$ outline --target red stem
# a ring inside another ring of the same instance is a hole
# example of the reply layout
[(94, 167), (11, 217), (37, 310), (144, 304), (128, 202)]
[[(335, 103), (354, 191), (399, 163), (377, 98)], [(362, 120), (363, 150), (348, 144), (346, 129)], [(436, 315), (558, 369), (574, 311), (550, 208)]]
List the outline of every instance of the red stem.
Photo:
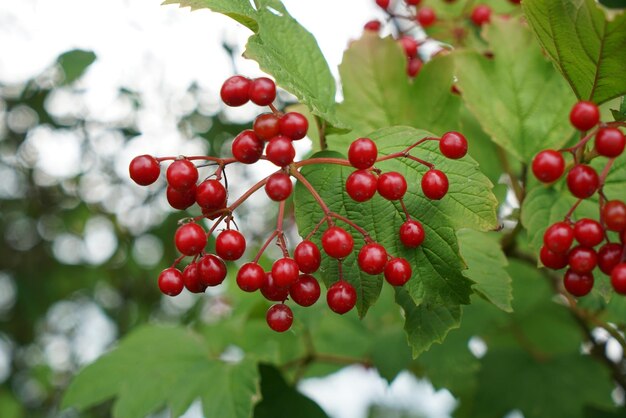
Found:
[(304, 185), (316, 201), (328, 219), (329, 226), (332, 226), (332, 221), (330, 218), (331, 211), (330, 210), (319, 194), (315, 189), (301, 173), (295, 168), (291, 168), (289, 171), (291, 175)]
[(272, 241), (277, 235), (278, 231), (274, 230), (272, 233), (267, 239), (255, 257), (253, 261), (254, 263), (258, 263), (259, 260), (262, 255)]
[(350, 226), (359, 232), (364, 238), (367, 244), (368, 243), (372, 243), (373, 241), (369, 234), (366, 230), (355, 223), (349, 219), (343, 216), (333, 212), (332, 212), (328, 215), (342, 221)]

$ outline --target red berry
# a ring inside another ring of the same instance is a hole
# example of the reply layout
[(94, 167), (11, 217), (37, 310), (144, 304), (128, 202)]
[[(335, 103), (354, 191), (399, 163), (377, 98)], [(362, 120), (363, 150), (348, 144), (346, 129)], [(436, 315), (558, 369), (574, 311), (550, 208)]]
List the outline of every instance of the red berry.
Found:
[(417, 12), (416, 18), (420, 25), (424, 28), (430, 27), (434, 24), (436, 20), (436, 16), (435, 12), (432, 8), (428, 7), (421, 7)]
[(233, 230), (224, 230), (216, 238), (215, 246), (216, 254), (222, 259), (231, 261), (238, 260), (244, 254), (246, 247), (246, 241), (243, 235), (239, 231)]
[(319, 269), (321, 262), (321, 254), (319, 248), (312, 242), (306, 239), (297, 245), (294, 251), (294, 259), (298, 265), (300, 271), (304, 273), (313, 273)]
[(260, 289), (265, 279), (266, 273), (260, 265), (256, 263), (251, 262), (243, 265), (239, 270), (237, 274), (236, 281), (240, 289), (246, 292), (253, 292)]
[(168, 168), (166, 174), (167, 181), (170, 187), (180, 191), (184, 191), (189, 189), (195, 184), (198, 179), (198, 171), (194, 164), (187, 160), (181, 159), (173, 162)]
[(289, 288), (297, 279), (299, 275), (299, 269), (297, 264), (292, 258), (285, 257), (275, 261), (272, 266), (271, 274), (277, 287), (282, 287)]
[(224, 202), (219, 208), (215, 209), (206, 209), (202, 208), (202, 213), (207, 219), (214, 220), (221, 216), (225, 212), (221, 211), (226, 208), (226, 201), (224, 201)]
[(441, 153), (448, 158), (453, 159), (459, 159), (463, 157), (467, 154), (468, 146), (467, 140), (461, 133), (452, 131), (444, 134), (441, 138), (439, 144), (439, 148)]
[(184, 210), (188, 208), (193, 205), (196, 201), (196, 188), (195, 184), (190, 188), (183, 191), (179, 191), (175, 189), (170, 186), (167, 187), (166, 191), (166, 195), (168, 202), (173, 209)]
[(568, 269), (564, 276), (564, 286), (567, 291), (574, 296), (579, 297), (585, 296), (592, 290), (594, 282), (594, 276), (590, 273), (580, 274)]
[(426, 172), (422, 178), (421, 183), (422, 190), (425, 196), (433, 200), (439, 200), (443, 198), (446, 194), (448, 190), (449, 185), (447, 177), (444, 173), (435, 169), (431, 169)]
[(351, 310), (355, 306), (357, 297), (356, 291), (353, 286), (344, 280), (340, 280), (330, 286), (327, 292), (327, 303), (331, 310), (339, 314), (344, 314)]
[(292, 284), (289, 292), (292, 300), (299, 305), (305, 307), (311, 306), (319, 299), (321, 292), (320, 286), (316, 279), (312, 276), (307, 274), (301, 274), (296, 282)]
[(612, 270), (611, 275), (611, 282), (612, 286), (617, 293), (624, 295), (626, 295), (626, 263), (620, 263)]
[(267, 159), (279, 167), (283, 167), (291, 164), (294, 160), (296, 153), (291, 140), (285, 136), (280, 135), (270, 140), (267, 146), (266, 151)]
[(346, 190), (349, 196), (354, 200), (358, 202), (363, 202), (372, 198), (376, 194), (378, 180), (376, 176), (367, 170), (357, 170), (349, 175), (346, 181)]
[(293, 322), (293, 314), (291, 309), (287, 305), (280, 303), (282, 304), (276, 304), (270, 307), (267, 312), (266, 316), (266, 320), (269, 326), (273, 331), (280, 332), (284, 332), (288, 330), (291, 326)]
[(339, 259), (345, 258), (352, 252), (354, 245), (353, 237), (346, 231), (340, 227), (334, 226), (327, 229), (322, 236), (322, 246), (325, 252), (331, 257)]
[(412, 78), (416, 77), (419, 73), (420, 72), (423, 65), (423, 62), (418, 58), (413, 58), (407, 61), (407, 75)]
[(217, 180), (213, 179), (209, 179), (204, 181), (197, 186), (196, 191), (196, 201), (201, 208), (210, 211), (214, 211), (225, 207), (227, 196), (227, 192), (224, 186)]
[(598, 255), (598, 265), (601, 271), (606, 274), (610, 275), (615, 266), (619, 264), (622, 256), (623, 248), (620, 244), (614, 243), (608, 243), (599, 248)]
[(490, 22), (491, 14), (492, 11), (490, 7), (486, 5), (481, 4), (474, 7), (471, 13), (471, 19), (474, 24), (478, 26), (482, 26), (483, 25)]
[(515, 4), (520, 4), (521, 2), (521, 0), (509, 0), (510, 3)]
[(197, 263), (191, 262), (183, 271), (182, 276), (185, 287), (192, 293), (203, 293), (207, 287), (201, 281), (199, 268)]
[(223, 260), (212, 254), (207, 254), (198, 261), (198, 265), (200, 273), (200, 279), (203, 284), (207, 286), (216, 286), (222, 283), (226, 277), (227, 273), (227, 269)]
[(154, 183), (158, 178), (160, 174), (160, 169), (159, 162), (154, 157), (147, 155), (141, 155), (134, 158), (129, 165), (129, 173), (132, 180), (139, 185), (146, 186)]
[(580, 131), (587, 131), (597, 125), (600, 119), (600, 113), (598, 107), (594, 103), (586, 101), (580, 101), (574, 105), (569, 115), (571, 124)]
[(577, 241), (584, 246), (592, 248), (601, 243), (604, 237), (604, 231), (600, 223), (592, 219), (584, 218), (576, 222), (574, 226), (574, 235)]
[(385, 249), (382, 245), (375, 243), (370, 243), (362, 247), (358, 254), (357, 261), (360, 269), (364, 272), (371, 275), (376, 275), (380, 274), (385, 270), (385, 266), (387, 263), (387, 253)]
[(377, 32), (380, 30), (381, 26), (381, 22), (377, 20), (373, 20), (366, 22), (366, 24), (364, 25), (364, 29), (368, 31)]
[(567, 176), (567, 184), (570, 191), (575, 197), (582, 199), (592, 196), (596, 191), (599, 185), (599, 179), (596, 171), (590, 166), (582, 164), (578, 164), (570, 170)]
[(376, 4), (383, 9), (385, 9), (386, 10), (388, 8), (390, 4), (390, 0), (376, 0)]
[(421, 0), (405, 0), (405, 3), (410, 6), (417, 6), (423, 1)]
[(400, 38), (399, 42), (403, 49), (405, 54), (409, 58), (413, 58), (417, 56), (418, 43), (413, 37), (406, 35)]
[(260, 139), (264, 141), (268, 141), (274, 137), (280, 135), (279, 122), (279, 118), (272, 113), (265, 113), (258, 116), (255, 120), (253, 125), (253, 129), (255, 133)]
[(183, 254), (189, 256), (197, 255), (203, 250), (206, 245), (207, 241), (206, 233), (202, 227), (195, 223), (187, 223), (178, 228), (175, 234), (175, 244), (178, 250)]
[(600, 155), (611, 158), (617, 157), (623, 152), (626, 145), (626, 139), (623, 133), (618, 128), (602, 128), (598, 130), (595, 139), (595, 148)]
[(574, 231), (568, 223), (564, 222), (558, 222), (548, 227), (544, 234), (543, 240), (545, 245), (549, 250), (558, 254), (563, 254), (567, 253), (573, 242), (574, 238)]
[(349, 148), (348, 155), (349, 160), (352, 166), (358, 169), (366, 169), (373, 166), (377, 158), (378, 151), (375, 143), (370, 138), (359, 138), (352, 142)]
[(592, 271), (596, 267), (597, 263), (597, 256), (596, 252), (592, 249), (581, 246), (577, 246), (570, 251), (568, 255), (568, 260), (571, 270), (579, 274), (588, 273)]
[(397, 172), (388, 172), (382, 174), (379, 178), (377, 184), (377, 191), (382, 197), (388, 200), (399, 200), (404, 196), (407, 190), (407, 182), (403, 175)]
[(158, 279), (158, 285), (161, 292), (166, 295), (171, 296), (175, 296), (181, 293), (183, 289), (184, 285), (183, 277), (181, 273), (178, 269), (174, 268), (167, 268), (160, 273)]
[(619, 200), (613, 200), (608, 202), (603, 206), (602, 211), (602, 217), (608, 230), (616, 231), (620, 231), (626, 228), (626, 204)]
[(221, 88), (220, 95), (222, 100), (226, 105), (234, 107), (245, 105), (250, 100), (249, 91), (251, 83), (251, 80), (242, 76), (235, 75), (227, 79), (223, 84)]
[(287, 299), (289, 295), (289, 288), (285, 287), (280, 287), (276, 284), (274, 279), (270, 272), (266, 272), (264, 280), (260, 290), (262, 294), (267, 300), (272, 301), (281, 302)]
[(288, 198), (292, 194), (293, 186), (289, 175), (283, 172), (278, 172), (273, 174), (269, 177), (267, 182), (265, 186), (265, 190), (268, 197), (274, 201), (283, 201)]
[(293, 140), (298, 140), (305, 137), (307, 133), (308, 129), (308, 121), (305, 116), (297, 112), (289, 112), (282, 116), (279, 120), (279, 127), (281, 135), (283, 135)]
[(425, 238), (425, 233), (424, 229), (422, 225), (419, 221), (413, 220), (408, 220), (401, 225), (399, 233), (400, 239), (404, 246), (411, 248), (415, 248), (421, 245)]
[(551, 269), (558, 270), (563, 268), (567, 266), (569, 262), (567, 254), (556, 253), (550, 250), (544, 245), (541, 249), (540, 254), (540, 259), (543, 265)]
[(247, 164), (252, 164), (258, 161), (263, 153), (264, 145), (263, 141), (251, 130), (245, 130), (236, 137), (232, 144), (232, 153), (234, 158), (238, 161)]
[(252, 102), (259, 106), (267, 106), (271, 104), (275, 100), (276, 96), (276, 86), (274, 82), (270, 79), (266, 77), (260, 77), (255, 79), (250, 83), (249, 92), (249, 97)]
[(565, 162), (562, 156), (559, 152), (552, 150), (544, 150), (537, 154), (533, 160), (532, 165), (532, 170), (535, 176), (539, 181), (547, 183), (555, 181), (563, 175), (565, 168)]
[(384, 269), (384, 276), (388, 283), (394, 286), (401, 286), (405, 284), (411, 277), (412, 273), (412, 269), (410, 265), (406, 259), (402, 258), (393, 258), (388, 261)]

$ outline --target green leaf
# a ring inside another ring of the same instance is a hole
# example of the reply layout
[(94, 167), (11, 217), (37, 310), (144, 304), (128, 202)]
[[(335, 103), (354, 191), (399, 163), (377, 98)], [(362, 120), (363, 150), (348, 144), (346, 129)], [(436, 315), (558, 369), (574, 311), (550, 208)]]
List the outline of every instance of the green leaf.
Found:
[(75, 49), (61, 54), (56, 60), (63, 70), (65, 76), (63, 84), (70, 84), (81, 77), (87, 69), (96, 59), (96, 54), (90, 51)]
[(617, 121), (626, 121), (626, 96), (623, 96), (621, 100), (620, 108), (618, 109), (611, 109), (612, 114), (616, 122)]
[(16, 418), (20, 418), (24, 416), (22, 407), (12, 394), (3, 390), (0, 390), (0, 416), (5, 417)]
[(370, 349), (371, 360), (381, 376), (389, 382), (392, 382), (399, 373), (406, 368), (411, 361), (411, 351), (406, 342), (406, 336), (401, 328), (393, 328), (380, 331), (374, 337)]
[(495, 58), (490, 59), (477, 52), (469, 50), (453, 53), (457, 68), (458, 85), (468, 107), (494, 142), (501, 146), (521, 161), (528, 161), (539, 151), (546, 148), (557, 148), (565, 143), (573, 131), (567, 117), (575, 99), (558, 73), (544, 56), (533, 40), (532, 33), (516, 20), (494, 19), (484, 30), (484, 36), (489, 42)]
[(626, 67), (626, 14), (612, 13), (611, 17), (593, 0), (524, 0), (523, 7), (528, 20), (544, 49), (567, 80), (579, 99), (590, 100), (599, 104), (626, 93), (626, 79), (623, 72)]
[(181, 8), (186, 7), (190, 7), (192, 11), (200, 9), (207, 8), (213, 11), (226, 15), (247, 27), (255, 33), (258, 29), (258, 25), (256, 19), (256, 12), (253, 8), (248, 0), (165, 0), (162, 5), (178, 4)]

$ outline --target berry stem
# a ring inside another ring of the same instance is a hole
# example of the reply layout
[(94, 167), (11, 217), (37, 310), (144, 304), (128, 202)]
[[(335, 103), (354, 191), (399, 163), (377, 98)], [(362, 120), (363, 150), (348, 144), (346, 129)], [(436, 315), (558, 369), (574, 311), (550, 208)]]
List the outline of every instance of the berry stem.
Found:
[(310, 240), (311, 238), (328, 219), (329, 218), (325, 215), (311, 231), (304, 239), (305, 240)]
[(175, 268), (186, 256), (184, 255), (182, 255), (180, 256), (174, 260), (173, 264), (169, 267), (171, 268)]
[(330, 218), (331, 212), (326, 204), (319, 194), (306, 178), (295, 168), (290, 168), (289, 173), (294, 177), (306, 187), (309, 192), (317, 202), (326, 216), (329, 226), (333, 225), (332, 219)]
[(276, 236), (277, 234), (277, 242), (282, 252), (284, 257), (289, 257), (287, 246), (284, 235), (283, 228), (283, 224), (285, 209), (285, 201), (281, 201), (279, 205), (279, 213), (277, 219)]
[(279, 116), (281, 115), (281, 112), (275, 107), (273, 103), (270, 103), (268, 106), (273, 113), (274, 115)]
[(326, 157), (319, 158), (311, 158), (303, 160), (294, 164), (297, 169), (304, 166), (320, 164), (332, 164), (351, 167), (350, 162), (346, 159)]
[(363, 228), (358, 225), (349, 219), (341, 215), (334, 212), (330, 212), (329, 216), (342, 221), (350, 226), (359, 232), (364, 238), (367, 244), (368, 243), (372, 243), (373, 241), (370, 236), (368, 232)]
[(582, 202), (585, 199), (578, 199), (576, 202), (569, 210), (566, 214), (564, 218), (568, 223), (572, 223), (571, 217), (577, 208)]
[(267, 239), (263, 245), (258, 252), (253, 261), (254, 263), (258, 263), (259, 260), (262, 255), (269, 245), (277, 235), (278, 231), (276, 230), (272, 232), (272, 233)]
[(406, 206), (403, 199), (401, 199), (403, 198), (399, 199), (399, 202), (405, 215), (405, 220), (407, 221), (411, 219), (411, 217), (407, 207)]

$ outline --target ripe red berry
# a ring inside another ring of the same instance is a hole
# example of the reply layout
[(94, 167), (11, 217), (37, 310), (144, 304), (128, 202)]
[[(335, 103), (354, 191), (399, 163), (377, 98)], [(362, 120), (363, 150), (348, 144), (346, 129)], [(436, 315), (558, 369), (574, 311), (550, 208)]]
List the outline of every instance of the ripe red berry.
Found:
[(298, 140), (305, 137), (307, 133), (308, 129), (308, 121), (305, 116), (297, 112), (289, 112), (281, 116), (279, 120), (279, 129), (281, 134), (293, 140)]
[(598, 255), (598, 265), (601, 271), (606, 274), (610, 275), (614, 267), (620, 263), (622, 255), (623, 248), (620, 244), (614, 243), (608, 243), (599, 248)]
[(558, 270), (563, 268), (567, 266), (569, 262), (567, 253), (556, 253), (550, 250), (544, 245), (540, 251), (540, 259), (543, 265), (551, 269)]
[(446, 194), (448, 190), (449, 185), (447, 177), (444, 173), (435, 169), (431, 169), (426, 172), (422, 178), (421, 183), (422, 190), (425, 196), (433, 200), (439, 200), (443, 198)]
[(354, 200), (358, 202), (363, 202), (369, 200), (376, 194), (378, 179), (375, 174), (367, 170), (356, 170), (347, 177), (346, 184), (346, 190), (349, 196)]
[(243, 265), (239, 270), (237, 274), (236, 281), (240, 289), (246, 292), (253, 292), (261, 288), (265, 279), (266, 274), (262, 267), (259, 264), (252, 262)]
[(292, 284), (289, 292), (292, 300), (299, 305), (305, 307), (311, 306), (319, 299), (321, 292), (320, 286), (316, 279), (312, 276), (307, 274), (301, 274), (296, 282)]
[(448, 158), (453, 159), (459, 159), (463, 157), (467, 154), (468, 146), (467, 140), (461, 133), (452, 131), (444, 134), (441, 138), (439, 144), (439, 148), (441, 153)]
[(613, 200), (607, 202), (602, 209), (602, 217), (608, 230), (616, 231), (620, 231), (626, 228), (626, 204), (619, 200)]
[(195, 184), (198, 179), (198, 171), (194, 164), (184, 158), (173, 162), (168, 168), (166, 174), (167, 181), (170, 187), (180, 191), (184, 191), (189, 189)]
[(204, 181), (197, 186), (196, 191), (196, 201), (201, 208), (210, 211), (214, 211), (223, 208), (225, 205), (227, 197), (227, 192), (224, 186), (217, 180), (213, 179), (209, 179)]
[(288, 330), (291, 326), (293, 322), (293, 314), (291, 309), (287, 305), (280, 303), (282, 304), (276, 304), (270, 307), (267, 312), (266, 317), (267, 323), (272, 330), (278, 332), (284, 332)]
[(283, 172), (278, 172), (273, 174), (269, 177), (267, 182), (265, 186), (265, 190), (268, 197), (274, 201), (282, 201), (286, 199), (292, 194), (293, 186), (289, 175)]
[(235, 75), (227, 79), (223, 84), (220, 91), (220, 95), (222, 100), (226, 105), (234, 107), (245, 105), (250, 100), (249, 91), (251, 83), (251, 80), (242, 76)]
[(533, 173), (538, 180), (542, 182), (549, 183), (555, 181), (563, 175), (565, 168), (565, 162), (562, 156), (559, 152), (552, 150), (544, 150), (537, 154), (533, 160), (532, 165), (532, 169)]
[(602, 128), (598, 130), (595, 139), (595, 148), (600, 155), (611, 158), (617, 157), (623, 152), (626, 145), (626, 139), (623, 133), (618, 128)]
[(266, 77), (260, 77), (255, 79), (250, 83), (249, 92), (249, 97), (252, 102), (259, 106), (267, 106), (271, 104), (275, 100), (276, 96), (276, 86), (274, 82), (270, 79)]
[(381, 29), (381, 22), (377, 20), (373, 20), (366, 22), (366, 24), (364, 25), (364, 29), (368, 31), (377, 32)]
[(402, 258), (393, 258), (388, 261), (384, 269), (384, 276), (388, 283), (394, 286), (401, 286), (405, 284), (411, 277), (412, 273), (412, 269), (410, 265), (406, 259)]
[(571, 270), (579, 274), (588, 273), (592, 271), (596, 267), (597, 263), (597, 254), (593, 249), (581, 246), (577, 246), (570, 251), (568, 255), (568, 260)]
[(294, 251), (294, 259), (298, 265), (300, 271), (304, 273), (313, 273), (319, 269), (321, 262), (321, 254), (319, 248), (312, 241), (306, 240), (297, 245)]
[(354, 245), (354, 241), (352, 235), (340, 227), (334, 226), (327, 229), (322, 236), (322, 246), (325, 252), (331, 257), (339, 259), (345, 258), (352, 252)]
[(407, 190), (407, 182), (403, 175), (397, 172), (388, 172), (383, 174), (378, 178), (377, 187), (378, 193), (384, 198), (388, 200), (397, 200), (402, 198), (405, 194)]
[(590, 166), (582, 164), (578, 164), (570, 170), (567, 176), (567, 184), (570, 191), (575, 197), (582, 199), (592, 196), (596, 191), (599, 185), (599, 178), (597, 172)]
[(563, 254), (567, 253), (573, 242), (574, 238), (574, 231), (568, 223), (564, 222), (557, 222), (549, 227), (545, 232), (543, 238), (544, 244), (549, 250), (558, 254)]
[(611, 275), (611, 282), (612, 286), (617, 293), (624, 295), (626, 295), (626, 263), (620, 263), (612, 270)]
[(403, 244), (405, 246), (409, 248), (415, 248), (421, 245), (425, 238), (425, 232), (422, 224), (418, 221), (410, 219), (412, 220), (408, 220), (401, 225), (399, 232), (400, 240)]
[(170, 186), (167, 187), (166, 191), (166, 195), (168, 202), (173, 209), (184, 210), (188, 208), (193, 205), (196, 201), (196, 188), (195, 184), (190, 188), (183, 191), (179, 191), (175, 189)]
[(258, 116), (255, 120), (253, 124), (253, 129), (258, 138), (264, 141), (268, 141), (276, 136), (280, 135), (279, 122), (279, 118), (272, 113), (265, 113)]
[(598, 107), (594, 103), (586, 101), (580, 101), (574, 105), (569, 115), (571, 124), (580, 131), (587, 131), (597, 125), (600, 119), (600, 113)]
[(390, 4), (390, 0), (376, 0), (376, 4), (383, 9), (385, 9), (386, 10), (388, 8)]
[(436, 16), (435, 12), (432, 8), (428, 7), (422, 7), (417, 11), (416, 18), (420, 25), (425, 28), (432, 26), (436, 21)]
[(509, 0), (510, 3), (515, 4), (520, 4), (521, 2), (521, 0)]
[(364, 272), (371, 275), (376, 275), (380, 274), (385, 270), (385, 266), (387, 263), (387, 253), (385, 249), (382, 245), (375, 243), (371, 243), (363, 246), (358, 254), (357, 261), (360, 269)]
[(175, 234), (175, 244), (178, 250), (183, 254), (189, 256), (197, 255), (203, 250), (206, 245), (207, 241), (206, 233), (202, 227), (195, 223), (187, 223), (178, 228)]
[(409, 58), (413, 58), (417, 56), (418, 43), (412, 36), (405, 35), (400, 38), (399, 42), (403, 49), (405, 54)]
[(417, 6), (423, 1), (421, 0), (405, 0), (405, 3), (410, 6)]
[(227, 269), (224, 261), (215, 255), (211, 254), (207, 254), (198, 261), (198, 265), (200, 273), (200, 279), (203, 284), (207, 286), (216, 286), (222, 283), (226, 277), (227, 273)]
[(577, 241), (584, 246), (591, 248), (601, 243), (604, 237), (604, 231), (600, 223), (594, 220), (586, 218), (583, 218), (576, 222), (574, 226), (574, 234)]
[(158, 162), (154, 157), (147, 155), (141, 155), (134, 158), (129, 165), (129, 173), (132, 180), (139, 185), (146, 186), (154, 183), (158, 178), (160, 174), (160, 167)]
[(271, 273), (272, 276), (276, 285), (280, 287), (288, 288), (298, 279), (299, 273), (299, 269), (297, 264), (292, 258), (285, 257), (275, 261), (272, 266)]
[(378, 151), (375, 143), (370, 138), (359, 138), (351, 143), (348, 153), (348, 158), (352, 166), (358, 169), (366, 169), (373, 166), (377, 158)]
[(236, 137), (232, 144), (232, 152), (233, 156), (236, 160), (245, 164), (252, 164), (258, 161), (263, 153), (264, 145), (263, 141), (259, 138), (257, 136), (253, 130), (245, 130)]
[(492, 11), (490, 7), (486, 5), (481, 4), (474, 7), (471, 13), (471, 19), (474, 24), (478, 26), (482, 26), (483, 25), (490, 22), (491, 14)]
[(183, 277), (181, 273), (178, 269), (172, 267), (164, 270), (159, 274), (158, 281), (158, 285), (161, 292), (166, 295), (171, 296), (175, 296), (181, 293), (183, 289), (184, 285)]
[(272, 138), (267, 145), (266, 152), (267, 159), (279, 167), (283, 167), (291, 164), (294, 160), (296, 153), (291, 140), (285, 136), (279, 135), (279, 136)]
[(568, 269), (564, 276), (564, 286), (567, 291), (574, 296), (579, 297), (585, 296), (592, 290), (594, 283), (594, 278), (592, 274), (588, 273), (580, 274)]
[(408, 60), (407, 65), (407, 75), (412, 78), (416, 77), (419, 73), (420, 72), (423, 65), (423, 62), (418, 57)]
[(262, 294), (266, 299), (270, 301), (281, 302), (287, 299), (289, 295), (289, 288), (285, 287), (280, 287), (276, 284), (274, 279), (270, 272), (266, 272), (264, 280), (260, 290)]
[(355, 306), (357, 297), (356, 291), (352, 285), (343, 280), (339, 280), (329, 287), (327, 294), (327, 304), (332, 311), (339, 314), (344, 314), (351, 310)]
[(188, 291), (195, 293), (203, 293), (207, 287), (201, 281), (199, 268), (197, 263), (193, 262), (187, 265), (183, 271), (182, 276), (184, 284)]
[(246, 241), (243, 235), (239, 231), (233, 230), (224, 230), (217, 236), (215, 244), (216, 254), (222, 259), (231, 261), (238, 260), (244, 254), (246, 247)]

